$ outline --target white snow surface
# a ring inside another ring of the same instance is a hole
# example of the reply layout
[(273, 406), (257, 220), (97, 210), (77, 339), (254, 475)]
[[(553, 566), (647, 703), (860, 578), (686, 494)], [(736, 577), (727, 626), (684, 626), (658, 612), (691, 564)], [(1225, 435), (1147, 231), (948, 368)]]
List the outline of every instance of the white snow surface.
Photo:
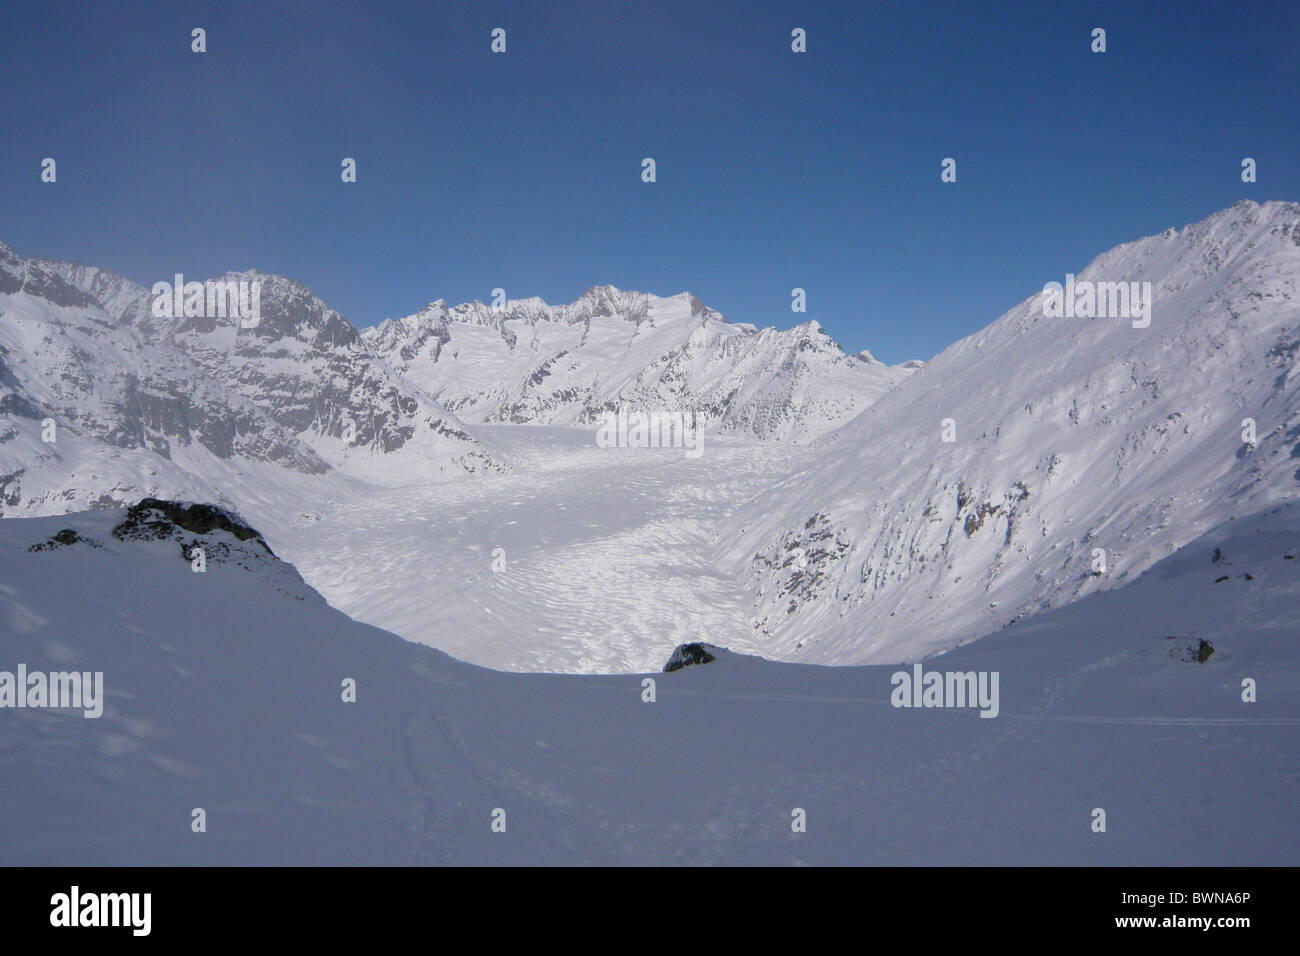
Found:
[[(1295, 503), (1227, 522), (1129, 582), (926, 662), (931, 669), (999, 672), (1000, 713), (989, 720), (968, 709), (902, 709), (890, 705), (892, 667), (818, 667), (732, 655), (671, 674), (655, 673), (657, 701), (643, 703), (641, 676), (510, 674), (483, 669), (346, 618), (258, 545), (218, 530), (197, 539), (215, 557), (197, 574), (172, 541), (119, 541), (111, 535), (121, 510), (0, 521), (0, 669), (103, 671), (106, 703), (101, 719), (59, 710), (0, 709), (0, 864), (977, 864), (1296, 865), (1300, 726), (1300, 516)], [(36, 552), (27, 550), (65, 527), (90, 540)], [(1204, 664), (1184, 659), (1202, 638), (1215, 646)], [(1258, 681), (1258, 702), (1242, 702), (1241, 681)], [(1091, 832), (1094, 807), (1107, 811), (1107, 832)], [(206, 811), (206, 833), (191, 832), (193, 808)], [(791, 832), (794, 809), (806, 812), (807, 833)], [(356, 703), (342, 701), (343, 679), (356, 680)], [(506, 812), (506, 832), (490, 829), (497, 808)]]

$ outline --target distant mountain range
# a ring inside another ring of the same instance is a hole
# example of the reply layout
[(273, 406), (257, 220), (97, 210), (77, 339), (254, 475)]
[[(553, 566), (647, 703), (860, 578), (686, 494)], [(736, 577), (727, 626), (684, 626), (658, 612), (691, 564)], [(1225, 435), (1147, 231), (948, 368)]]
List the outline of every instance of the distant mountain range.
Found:
[[(416, 314), (360, 332), (298, 281), (256, 272), (231, 273), (211, 281), (259, 283), (261, 317), (254, 328), (242, 328), (236, 317), (156, 316), (152, 291), (103, 269), (20, 256), (0, 246), (0, 514), (115, 505), (156, 493), (232, 501), (229, 471), (268, 463), (291, 475), (316, 476), (332, 472), (385, 483), (431, 480), (510, 468), (510, 463), (472, 431), (474, 422), (592, 425), (618, 407), (690, 412), (708, 432), (790, 441), (811, 439), (846, 421), (920, 365), (887, 367), (871, 358), (846, 355), (814, 321), (785, 331), (729, 323), (688, 294), (664, 298), (605, 287), (591, 289), (573, 305), (552, 307), (535, 298), (505, 302), (499, 310), (477, 302), (449, 308), (439, 300)], [(46, 419), (56, 423), (55, 443), (40, 440)]]
[(437, 398), (446, 408), (470, 422), (595, 425), (602, 415), (623, 406), (695, 413), (717, 433), (796, 441), (817, 437), (848, 420), (922, 364), (917, 361), (889, 368), (868, 355), (846, 355), (815, 320), (784, 331), (731, 323), (687, 292), (666, 298), (604, 286), (591, 289), (571, 305), (551, 306), (536, 298), (505, 302), (500, 309), (477, 302), (450, 308), (441, 300), (406, 318), (387, 321), (361, 335), (374, 352)]
[[(154, 315), (151, 291), (100, 269), (21, 257), (0, 246), (0, 513), (9, 516), (116, 507), (148, 495), (225, 504), (249, 514), (325, 596), (358, 617), (493, 666), (563, 670), (630, 669), (662, 661), (675, 644), (701, 640), (778, 659), (840, 664), (917, 659), (1125, 581), (1221, 523), (1300, 493), (1300, 203), (1239, 203), (1192, 225), (1115, 247), (1073, 276), (1044, 276), (1074, 295), (1094, 286), (1111, 292), (1056, 317), (1045, 291), (929, 361), (892, 367), (845, 353), (813, 322), (783, 331), (727, 322), (688, 293), (667, 298), (597, 286), (566, 307), (531, 299), (450, 307), (442, 302), (360, 332), (296, 281), (249, 271), (221, 278), (261, 283), (259, 322)], [(712, 435), (734, 439), (698, 465), (595, 448), (595, 423), (619, 406), (696, 412)], [(1150, 291), (1150, 323), (1106, 312), (1117, 284)], [(483, 575), (479, 556), (508, 540), (514, 577)], [(494, 613), (448, 617), (457, 602)]]

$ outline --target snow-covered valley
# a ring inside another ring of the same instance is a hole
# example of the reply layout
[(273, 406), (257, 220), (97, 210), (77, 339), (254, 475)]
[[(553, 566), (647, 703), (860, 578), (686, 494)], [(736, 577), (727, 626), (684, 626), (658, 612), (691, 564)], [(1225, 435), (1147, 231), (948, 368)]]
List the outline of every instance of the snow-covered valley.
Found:
[[(929, 669), (999, 674), (998, 714), (891, 706), (894, 666), (820, 668), (731, 655), (669, 674), (584, 676), (505, 673), (483, 669), (351, 620), (333, 608), (259, 544), (220, 529), (194, 534), (164, 524), (158, 540), (118, 537), (123, 510), (0, 521), (0, 670), (103, 672), (102, 717), (50, 709), (6, 709), (0, 744), (0, 804), (23, 812), (0, 814), (0, 864), (1293, 864), (1300, 835), (1295, 809), (1300, 761), (1300, 515), (1294, 505), (1227, 522), (1130, 582), (926, 662)], [(208, 552), (207, 570), (196, 574), (176, 543)], [(655, 701), (645, 702), (645, 677), (656, 681)], [(1243, 701), (1249, 679), (1258, 699)]]
[(751, 498), (809, 456), (806, 447), (723, 439), (706, 442), (706, 453), (694, 460), (677, 449), (599, 449), (590, 430), (552, 426), (494, 426), (482, 429), (515, 463), (510, 473), (431, 487), (374, 488), (338, 499), (327, 509), (285, 523), (274, 503), (253, 508), (248, 514), (307, 579), (348, 615), (443, 650), (460, 659), (500, 669), (599, 673), (639, 671), (659, 667), (676, 644), (700, 639), (748, 653), (765, 653), (752, 625), (753, 610), (738, 580), (717, 571), (714, 558), (719, 541)]
[[(1300, 205), (1240, 203), (1201, 222), (1115, 248), (1078, 273), (1079, 283), (1149, 282), (1151, 320), (1050, 317), (1039, 294), (929, 361), (892, 367), (843, 353), (815, 323), (782, 332), (729, 323), (689, 295), (660, 298), (598, 286), (573, 305), (444, 306), (360, 332), (293, 279), (238, 273), (264, 282), (261, 324), (155, 315), (144, 288), (97, 269), (0, 253), (0, 806), (0, 863), (946, 863), (1295, 864), (1300, 746), (1300, 374)], [(102, 716), (17, 702), (17, 673), (103, 674)], [(657, 448), (605, 427), (605, 414), (631, 408), (679, 419)], [(926, 703), (925, 674), (948, 675), (950, 700)]]
[[(415, 315), (360, 332), (296, 281), (249, 271), (224, 278), (262, 281), (262, 321), (251, 330), (226, 319), (156, 315), (147, 289), (96, 268), (0, 254), (0, 507), (6, 517), (120, 506), (149, 495), (214, 502), (244, 513), (329, 601), (357, 618), (486, 666), (519, 671), (628, 672), (656, 665), (675, 644), (702, 639), (773, 659), (835, 664), (895, 662), (937, 653), (1128, 580), (1217, 524), (1294, 497), (1300, 421), (1300, 204), (1241, 202), (1200, 222), (1115, 248), (1078, 273), (1079, 281), (1148, 283), (1149, 324), (1117, 317), (1051, 318), (1038, 294), (928, 362), (893, 367), (842, 352), (815, 322), (783, 332), (730, 323), (688, 294), (663, 298), (598, 286), (567, 307), (531, 299), (450, 307), (439, 301)], [(600, 447), (600, 416), (620, 407), (687, 416), (701, 436), (696, 449)]]

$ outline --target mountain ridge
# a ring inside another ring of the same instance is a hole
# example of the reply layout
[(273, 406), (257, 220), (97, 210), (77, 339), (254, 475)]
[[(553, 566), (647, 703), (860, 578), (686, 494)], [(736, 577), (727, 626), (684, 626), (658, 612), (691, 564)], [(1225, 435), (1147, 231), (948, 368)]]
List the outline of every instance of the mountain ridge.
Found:
[[(1149, 282), (1155, 301), (1148, 328), (1122, 317), (1050, 318), (1041, 292), (871, 396), (858, 371), (886, 372), (867, 356), (847, 357), (812, 321), (793, 330), (759, 330), (700, 312), (687, 292), (666, 299), (602, 286), (558, 316), (538, 299), (509, 300), (507, 310), (442, 304), (360, 333), (296, 281), (267, 279), (262, 328), (247, 333), (216, 321), (143, 318), (133, 292), (99, 270), (0, 255), (0, 457), (0, 509), (7, 515), (107, 507), (147, 495), (227, 503), (254, 517), (321, 591), (352, 615), (483, 663), (514, 669), (626, 670), (660, 660), (675, 645), (702, 639), (771, 658), (834, 664), (922, 658), (1125, 581), (1208, 527), (1296, 492), (1300, 446), (1300, 204), (1240, 202), (1201, 221), (1108, 249), (1078, 271), (1078, 282)], [(698, 462), (673, 449), (597, 449), (592, 423), (615, 403), (702, 411), (711, 444)], [(469, 623), (452, 621), (440, 606), (466, 601), (490, 610)], [(485, 576), (479, 562), (500, 546), (515, 574)], [(62, 404), (59, 442), (40, 441), (42, 417)], [(356, 415), (361, 449), (340, 441), (344, 413)], [(833, 402), (841, 385), (866, 405), (859, 413)], [(653, 601), (628, 583), (655, 581)], [(112, 311), (130, 319), (119, 340)], [(92, 288), (110, 305), (85, 304)]]
[[(884, 655), (933, 653), (1126, 578), (1232, 514), (1300, 491), (1300, 384), (1294, 360), (1300, 345), (1300, 204), (1242, 202), (1180, 230), (1169, 230), (1105, 251), (1077, 273), (1076, 281), (1151, 281), (1155, 295), (1154, 319), (1145, 330), (1117, 318), (1052, 319), (1044, 315), (1042, 294), (1029, 297), (985, 328), (956, 342), (848, 425), (817, 443), (826, 458), (784, 485), (785, 503), (768, 494), (745, 523), (752, 566), (739, 546), (722, 559), (754, 589), (757, 628), (804, 659), (861, 661)], [(1105, 548), (1110, 560), (1102, 575), (1092, 573), (1093, 548)], [(1240, 439), (1246, 417), (1256, 421), (1254, 446)], [(831, 628), (850, 635), (835, 649), (823, 642)], [(805, 567), (791, 566), (786, 548), (809, 555)], [(941, 441), (945, 419), (955, 423), (956, 441)], [(887, 461), (872, 456), (879, 447), (891, 448)]]

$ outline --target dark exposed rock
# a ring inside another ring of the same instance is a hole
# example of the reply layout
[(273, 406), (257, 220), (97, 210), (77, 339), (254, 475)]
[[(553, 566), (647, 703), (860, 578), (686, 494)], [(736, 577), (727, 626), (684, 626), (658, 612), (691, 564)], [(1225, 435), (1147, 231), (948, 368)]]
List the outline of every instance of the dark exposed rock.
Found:
[(70, 546), (77, 543), (84, 543), (96, 548), (103, 547), (99, 543), (81, 536), (73, 529), (67, 528), (61, 530), (46, 541), (32, 545), (27, 549), (31, 552), (37, 552), (56, 549), (60, 547)]
[(18, 469), (17, 471), (7, 474), (0, 474), (0, 503), (13, 507), (18, 505), (21, 500), (21, 489), (20, 480), (26, 469)]
[(662, 670), (667, 673), (679, 670), (687, 666), (707, 664), (716, 660), (721, 649), (710, 645), (698, 642), (694, 642), (677, 646)]
[(178, 529), (196, 534), (206, 534), (218, 530), (226, 531), (241, 541), (252, 540), (261, 545), (269, 554), (274, 554), (259, 533), (222, 508), (206, 504), (189, 504), (152, 498), (146, 498), (128, 509), (126, 518), (111, 531), (119, 540), (160, 540), (174, 537)]
[[(27, 419), (38, 420), (43, 417), (42, 411), (21, 394), (9, 393), (0, 397), (0, 413), (10, 414)], [(0, 363), (0, 372), (3, 372), (3, 363)]]
[[(1179, 661), (1188, 662), (1205, 663), (1215, 651), (1214, 644), (1202, 638), (1187, 640), (1170, 650), (1170, 657)], [(1177, 635), (1166, 635), (1166, 640), (1178, 640)]]
[(86, 292), (71, 285), (59, 275), (46, 267), (40, 262), (33, 261), (28, 266), (21, 290), (31, 295), (42, 298), (58, 306), (81, 308), (95, 304), (95, 300)]

